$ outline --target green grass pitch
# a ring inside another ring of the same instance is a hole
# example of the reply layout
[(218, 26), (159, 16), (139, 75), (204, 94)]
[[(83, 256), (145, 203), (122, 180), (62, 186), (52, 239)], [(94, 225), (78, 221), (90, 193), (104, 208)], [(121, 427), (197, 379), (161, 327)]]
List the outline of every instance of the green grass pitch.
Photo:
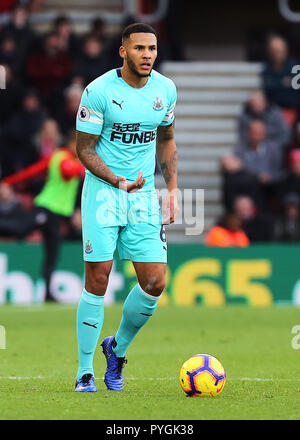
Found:
[[(98, 347), (93, 364), (99, 393), (73, 393), (77, 363), (77, 347), (75, 329), (76, 306), (52, 305), (26, 307), (0, 306), (0, 324), (6, 328), (6, 349), (0, 350), (0, 419), (91, 419), (114, 420), (177, 420), (230, 419), (300, 419), (300, 351), (292, 348), (292, 328), (300, 323), (299, 309), (285, 308), (255, 309), (244, 307), (230, 307), (211, 309), (199, 307), (183, 308), (168, 306), (159, 308), (151, 320), (140, 332), (127, 353), (128, 362), (124, 370), (125, 384), (123, 392), (108, 392), (104, 386), (105, 358)], [(197, 353), (206, 353), (217, 357), (224, 366), (227, 374), (227, 382), (222, 393), (215, 398), (187, 398), (181, 389), (179, 382), (179, 370), (186, 359)], [(122, 304), (105, 308), (105, 320), (100, 340), (116, 331), (122, 312)]]

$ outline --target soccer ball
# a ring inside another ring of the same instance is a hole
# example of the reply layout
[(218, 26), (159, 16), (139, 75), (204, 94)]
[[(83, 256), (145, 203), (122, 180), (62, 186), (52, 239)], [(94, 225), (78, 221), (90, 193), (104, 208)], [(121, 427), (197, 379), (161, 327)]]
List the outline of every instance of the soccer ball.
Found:
[(210, 355), (202, 354), (197, 354), (188, 359), (183, 365), (180, 371), (180, 383), (183, 390), (190, 397), (194, 396), (198, 397), (209, 396), (217, 396), (223, 390), (226, 380), (226, 376), (224, 368), (218, 360)]

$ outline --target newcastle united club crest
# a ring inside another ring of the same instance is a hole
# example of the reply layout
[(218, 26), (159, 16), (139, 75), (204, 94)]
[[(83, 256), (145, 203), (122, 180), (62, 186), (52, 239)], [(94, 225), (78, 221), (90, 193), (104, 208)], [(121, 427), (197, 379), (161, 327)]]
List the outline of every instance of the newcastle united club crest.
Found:
[(164, 106), (162, 100), (161, 100), (157, 97), (153, 104), (153, 108), (155, 111), (159, 111), (163, 110)]
[(85, 253), (88, 254), (92, 253), (93, 251), (92, 245), (90, 241), (88, 240), (85, 247)]

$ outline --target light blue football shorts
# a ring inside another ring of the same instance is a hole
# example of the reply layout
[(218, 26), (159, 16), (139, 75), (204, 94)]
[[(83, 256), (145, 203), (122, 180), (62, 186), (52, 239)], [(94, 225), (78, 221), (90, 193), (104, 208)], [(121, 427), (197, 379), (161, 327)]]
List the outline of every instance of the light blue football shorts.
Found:
[(117, 248), (121, 260), (130, 260), (134, 262), (152, 262), (167, 263), (167, 246), (165, 229), (162, 225), (161, 213), (156, 192), (153, 187), (140, 190), (131, 194), (113, 187), (92, 175), (87, 173), (85, 177), (82, 194), (82, 216), (83, 248), (84, 261), (91, 262), (111, 261)]

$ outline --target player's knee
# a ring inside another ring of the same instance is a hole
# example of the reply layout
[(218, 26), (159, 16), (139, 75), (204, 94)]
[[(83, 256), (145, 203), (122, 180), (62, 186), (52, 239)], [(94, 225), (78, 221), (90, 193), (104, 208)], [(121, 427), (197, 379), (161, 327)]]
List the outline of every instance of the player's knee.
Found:
[(89, 275), (86, 279), (86, 289), (91, 293), (104, 295), (107, 288), (108, 282), (108, 276), (104, 273), (100, 273), (94, 272), (96, 273), (89, 274)]
[(144, 286), (141, 286), (145, 292), (152, 296), (156, 296), (157, 297), (161, 295), (166, 286), (165, 277), (155, 278), (157, 277), (150, 277), (144, 284)]

